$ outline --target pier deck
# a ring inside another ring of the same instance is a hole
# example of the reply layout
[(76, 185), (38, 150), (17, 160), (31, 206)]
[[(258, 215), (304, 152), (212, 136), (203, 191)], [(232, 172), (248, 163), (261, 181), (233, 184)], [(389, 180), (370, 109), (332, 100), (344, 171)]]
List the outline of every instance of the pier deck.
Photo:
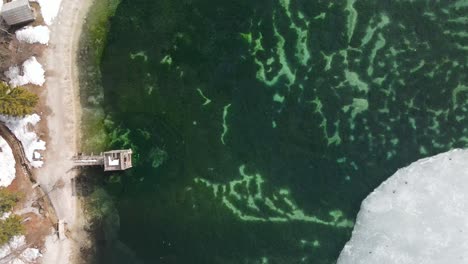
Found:
[(98, 155), (90, 154), (92, 155), (85, 155), (80, 153), (72, 158), (76, 166), (103, 166), (105, 171), (120, 171), (128, 169), (132, 167), (132, 153), (133, 153), (131, 149), (124, 150), (115, 150), (102, 153)]

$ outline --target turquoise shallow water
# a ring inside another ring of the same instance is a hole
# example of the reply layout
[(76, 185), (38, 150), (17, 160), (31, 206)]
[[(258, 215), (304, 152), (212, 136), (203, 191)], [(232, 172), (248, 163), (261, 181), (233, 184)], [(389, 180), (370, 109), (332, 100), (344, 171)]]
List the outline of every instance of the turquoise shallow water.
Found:
[[(202, 0), (168, 1), (123, 0), (113, 18), (101, 65), (104, 93), (103, 106), (106, 117), (105, 125), (110, 139), (109, 148), (132, 148), (135, 152), (135, 168), (125, 173), (109, 175), (104, 187), (113, 198), (118, 218), (111, 218), (117, 239), (122, 242), (117, 248), (103, 249), (101, 263), (291, 263), (333, 263), (350, 235), (360, 203), (372, 190), (399, 168), (417, 159), (456, 147), (465, 147), (468, 142), (466, 120), (468, 87), (466, 74), (468, 42), (466, 30), (467, 1), (265, 1), (216, 1)], [(122, 250), (125, 244), (127, 258), (113, 253)]]

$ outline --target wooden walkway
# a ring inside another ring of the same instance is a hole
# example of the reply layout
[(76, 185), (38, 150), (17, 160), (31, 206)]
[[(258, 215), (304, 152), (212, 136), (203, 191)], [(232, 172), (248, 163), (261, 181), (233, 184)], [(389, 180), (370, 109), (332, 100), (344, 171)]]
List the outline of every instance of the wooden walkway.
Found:
[(104, 165), (104, 157), (101, 155), (96, 155), (92, 154), (90, 155), (86, 155), (78, 154), (72, 158), (74, 162), (75, 166), (100, 166)]

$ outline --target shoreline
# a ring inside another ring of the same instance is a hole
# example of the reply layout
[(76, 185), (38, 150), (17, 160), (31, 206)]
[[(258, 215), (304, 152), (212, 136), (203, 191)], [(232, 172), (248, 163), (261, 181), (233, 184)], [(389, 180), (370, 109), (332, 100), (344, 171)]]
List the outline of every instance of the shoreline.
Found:
[[(46, 121), (48, 131), (47, 146), (45, 153), (45, 163), (43, 167), (37, 170), (38, 181), (45, 190), (53, 190), (48, 194), (55, 209), (58, 219), (66, 222), (68, 231), (68, 239), (61, 240), (52, 236), (48, 237), (45, 246), (47, 251), (43, 254), (42, 263), (72, 263), (79, 259), (79, 246), (86, 238), (86, 234), (83, 228), (84, 222), (78, 197), (73, 196), (72, 180), (76, 175), (70, 158), (79, 151), (81, 111), (80, 106), (78, 71), (78, 60), (79, 42), (85, 19), (93, 0), (76, 1), (72, 0), (62, 0), (59, 13), (54, 23), (50, 27), (51, 32), (49, 45), (40, 60), (44, 66), (46, 73), (46, 87), (42, 99), (49, 112), (43, 117)], [(65, 183), (63, 187), (53, 189), (60, 180)]]

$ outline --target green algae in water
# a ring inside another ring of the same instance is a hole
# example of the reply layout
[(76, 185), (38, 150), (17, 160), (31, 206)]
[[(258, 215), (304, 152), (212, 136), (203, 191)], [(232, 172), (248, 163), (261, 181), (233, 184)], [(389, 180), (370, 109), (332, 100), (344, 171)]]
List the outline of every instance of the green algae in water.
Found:
[(466, 147), (468, 130), (463, 118), (468, 112), (466, 68), (468, 55), (462, 28), (468, 23), (456, 3), (440, 2), (427, 5), (425, 1), (397, 1), (390, 4), (377, 1), (289, 1), (162, 1), (123, 0), (113, 18), (101, 65), (104, 89), (102, 97), (108, 148), (132, 147), (138, 155), (135, 168), (106, 186), (115, 199), (120, 218), (119, 239), (144, 263), (333, 263), (351, 234), (353, 221), (363, 198), (397, 169), (417, 159), (457, 147)]
[[(100, 64), (103, 50), (107, 41), (110, 19), (114, 14), (121, 0), (101, 0), (95, 2), (88, 13), (87, 18), (83, 26), (83, 33), (80, 39), (79, 48), (79, 57), (78, 61), (79, 65), (80, 97), (80, 101), (82, 109), (82, 127), (81, 150), (85, 152), (99, 152), (105, 150), (109, 143), (105, 128), (110, 120), (106, 119), (106, 114), (103, 108), (103, 90), (101, 80)], [(145, 56), (141, 51), (130, 55), (133, 60), (137, 56)]]

